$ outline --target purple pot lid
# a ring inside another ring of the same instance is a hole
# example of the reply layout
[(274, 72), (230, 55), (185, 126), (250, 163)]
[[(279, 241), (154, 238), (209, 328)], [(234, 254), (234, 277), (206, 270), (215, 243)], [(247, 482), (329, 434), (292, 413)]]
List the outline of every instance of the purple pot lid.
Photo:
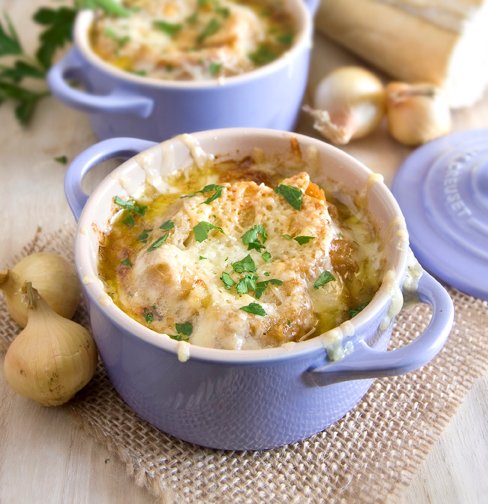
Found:
[(392, 190), (405, 216), (412, 249), (420, 263), (433, 274), (459, 290), (482, 299), (488, 299), (488, 129), (454, 133), (435, 140), (415, 150), (400, 167), (394, 179)]

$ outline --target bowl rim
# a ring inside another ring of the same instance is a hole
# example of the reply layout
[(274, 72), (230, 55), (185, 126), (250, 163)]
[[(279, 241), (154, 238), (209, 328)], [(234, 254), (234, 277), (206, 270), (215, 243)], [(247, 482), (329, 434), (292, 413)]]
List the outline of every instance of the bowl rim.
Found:
[[(137, 164), (137, 154), (118, 166), (101, 181), (90, 196), (80, 216), (75, 239), (75, 265), (84, 289), (89, 299), (118, 328), (135, 338), (176, 355), (188, 344), (190, 360), (239, 364), (248, 364), (281, 361), (302, 356), (325, 348), (322, 338), (325, 333), (305, 341), (269, 348), (254, 350), (232, 350), (204, 347), (176, 341), (168, 336), (150, 329), (133, 319), (115, 304), (106, 292), (98, 275), (98, 269), (92, 267), (89, 252), (85, 249), (90, 246), (87, 230), (92, 228), (94, 214), (97, 210), (95, 202), (103, 197), (105, 192), (117, 178), (118, 173), (133, 169)], [(373, 174), (363, 163), (338, 148), (314, 138), (297, 133), (275, 130), (255, 128), (224, 128), (197, 132), (190, 135), (198, 141), (217, 136), (229, 139), (256, 136), (267, 138), (288, 140), (295, 137), (302, 147), (304, 144), (314, 146), (323, 152), (369, 176)], [(349, 324), (349, 330), (352, 334), (351, 340), (363, 339), (368, 336), (365, 332), (372, 320), (384, 311), (391, 302), (392, 296), (391, 286), (384, 281), (366, 308), (354, 317), (340, 325)], [(388, 268), (394, 270), (394, 285), (401, 285), (407, 268), (409, 249), (408, 233), (399, 236), (401, 246), (397, 247), (398, 256), (396, 262)], [(398, 203), (384, 182), (374, 185), (381, 193), (381, 201), (391, 209), (406, 231), (405, 221)], [(182, 134), (155, 145), (142, 152), (143, 155), (159, 150), (179, 140)], [(98, 281), (84, 281), (88, 278), (94, 278)]]
[(90, 46), (88, 33), (95, 14), (92, 10), (82, 10), (77, 14), (74, 29), (74, 41), (75, 45), (89, 63), (106, 74), (134, 85), (155, 88), (181, 90), (207, 90), (243, 84), (264, 78), (289, 66), (306, 49), (311, 49), (312, 45), (313, 23), (311, 14), (303, 0), (285, 0), (288, 6), (292, 8), (292, 15), (299, 25), (297, 35), (291, 47), (272, 62), (238, 75), (222, 78), (215, 78), (201, 81), (187, 80), (166, 80), (134, 74), (118, 68), (99, 57)]

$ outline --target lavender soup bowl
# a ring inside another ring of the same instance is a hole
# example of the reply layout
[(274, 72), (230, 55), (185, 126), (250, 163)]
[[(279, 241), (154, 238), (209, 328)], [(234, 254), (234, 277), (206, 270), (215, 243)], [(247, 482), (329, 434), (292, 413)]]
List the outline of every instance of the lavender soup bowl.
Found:
[[(48, 72), (48, 83), (53, 95), (70, 107), (86, 112), (90, 115), (92, 128), (99, 139), (121, 136), (130, 136), (158, 141), (186, 132), (228, 127), (258, 127), (291, 130), (296, 123), (306, 85), (312, 44), (313, 22), (312, 16), (318, 5), (318, 0), (285, 0), (285, 5), (296, 21), (297, 33), (292, 47), (280, 57), (271, 63), (241, 75), (207, 81), (169, 81), (139, 76), (119, 69), (100, 58), (90, 47), (89, 31), (93, 18), (93, 11), (83, 11), (78, 14), (74, 30), (74, 47)], [(84, 90), (70, 86), (73, 81), (83, 86)]]
[[(428, 363), (440, 351), (447, 339), (453, 321), (453, 305), (445, 289), (413, 260), (403, 217), (395, 199), (381, 179), (358, 161), (336, 148), (318, 140), (297, 134), (270, 130), (241, 128), (209, 131), (176, 137), (160, 144), (142, 140), (127, 138), (105, 140), (87, 149), (74, 160), (66, 174), (65, 189), (70, 208), (79, 221), (75, 245), (76, 268), (83, 285), (89, 309), (92, 331), (109, 377), (119, 394), (138, 415), (163, 431), (183, 440), (213, 448), (240, 450), (266, 449), (298, 441), (323, 430), (343, 416), (361, 400), (375, 378), (402, 374)], [(159, 178), (179, 168), (191, 166), (192, 157), (203, 151), (241, 159), (258, 146), (269, 154), (289, 151), (291, 139), (297, 139), (302, 153), (315, 151), (318, 156), (317, 169), (311, 172), (313, 179), (322, 184), (332, 179), (341, 184), (347, 193), (362, 195), (372, 220), (377, 224), (386, 253), (388, 271), (379, 290), (366, 308), (353, 318), (335, 329), (306, 341), (270, 349), (238, 351), (207, 348), (190, 345), (189, 360), (181, 362), (181, 344), (138, 323), (117, 307), (106, 293), (97, 271), (99, 232), (109, 229), (113, 211), (113, 196), (137, 197), (149, 176), (155, 185)], [(430, 304), (433, 312), (428, 327), (410, 344), (392, 351), (386, 351), (395, 317), (402, 308), (402, 293), (416, 296), (419, 302)], [(80, 189), (84, 175), (102, 161), (116, 157), (130, 158), (106, 177), (89, 197)], [(343, 349), (347, 350), (343, 359), (333, 360)]]

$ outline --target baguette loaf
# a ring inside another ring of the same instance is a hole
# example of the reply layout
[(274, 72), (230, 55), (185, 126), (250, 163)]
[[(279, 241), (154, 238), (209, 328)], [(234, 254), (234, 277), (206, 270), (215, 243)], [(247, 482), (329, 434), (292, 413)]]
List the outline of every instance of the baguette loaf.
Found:
[(316, 18), (316, 26), (318, 30), (379, 68), (395, 79), (408, 82), (428, 82), (444, 88), (448, 96), (450, 107), (455, 108), (469, 106), (480, 99), (488, 82), (488, 0), (322, 0)]

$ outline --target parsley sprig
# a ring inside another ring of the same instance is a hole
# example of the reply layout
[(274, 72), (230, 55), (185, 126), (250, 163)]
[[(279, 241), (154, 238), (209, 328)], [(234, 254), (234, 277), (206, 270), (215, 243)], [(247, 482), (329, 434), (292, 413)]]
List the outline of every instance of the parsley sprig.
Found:
[[(41, 7), (33, 15), (33, 21), (41, 27), (38, 38), (38, 46), (33, 55), (26, 53), (16, 30), (9, 16), (5, 12), (2, 19), (0, 15), (0, 103), (13, 103), (15, 115), (21, 125), (26, 126), (31, 119), (40, 101), (51, 94), (45, 83), (46, 74), (52, 64), (55, 54), (71, 40), (74, 22), (77, 12), (82, 9), (99, 9), (110, 15), (117, 16), (127, 16), (131, 12), (115, 0), (74, 0), (72, 6), (48, 7)], [(8, 57), (7, 63), (2, 61), (2, 57)]]

